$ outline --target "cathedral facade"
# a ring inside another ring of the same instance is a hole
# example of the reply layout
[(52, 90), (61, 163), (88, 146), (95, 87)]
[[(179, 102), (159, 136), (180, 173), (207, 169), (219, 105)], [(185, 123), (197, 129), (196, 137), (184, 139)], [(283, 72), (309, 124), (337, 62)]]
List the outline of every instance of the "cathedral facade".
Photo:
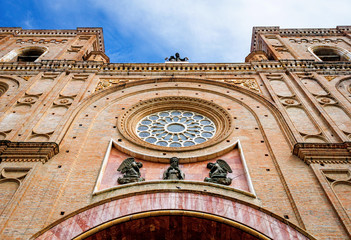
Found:
[(78, 28), (74, 30), (24, 30), (20, 28), (0, 28), (0, 239), (248, 239), (349, 239), (351, 235), (351, 77), (351, 26), (340, 26), (326, 29), (281, 29), (277, 27), (253, 27), (251, 50), (244, 63), (192, 63), (178, 54), (166, 59), (166, 63), (110, 63), (105, 51), (102, 28)]

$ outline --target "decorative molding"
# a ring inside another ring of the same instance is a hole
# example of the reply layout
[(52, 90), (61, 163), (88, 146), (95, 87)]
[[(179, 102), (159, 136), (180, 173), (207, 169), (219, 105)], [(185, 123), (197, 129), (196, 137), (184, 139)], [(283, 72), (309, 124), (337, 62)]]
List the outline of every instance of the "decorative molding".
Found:
[[(350, 178), (350, 169), (349, 165), (338, 165), (338, 166), (330, 164), (329, 165), (319, 164), (311, 164), (310, 166), (315, 174), (318, 180), (328, 199), (335, 210), (338, 217), (340, 221), (344, 227), (350, 238), (351, 236), (351, 223), (350, 208), (346, 205), (345, 207), (345, 200), (347, 201), (349, 199), (349, 195), (351, 183)], [(340, 193), (340, 186), (342, 190)]]
[[(301, 73), (297, 75), (302, 79), (299, 81), (303, 82), (306, 89), (312, 96), (316, 100), (315, 105), (316, 103), (323, 107), (324, 111), (318, 110), (322, 115), (326, 114), (329, 118), (323, 117), (328, 121), (330, 125), (335, 124), (339, 130), (337, 134), (343, 138), (342, 136), (346, 137), (346, 141), (351, 140), (351, 130), (347, 127), (349, 122), (351, 121), (351, 117), (347, 110), (327, 88), (310, 73), (306, 74)], [(335, 111), (337, 111), (338, 115), (335, 114)]]
[(260, 89), (255, 79), (250, 79), (247, 78), (243, 79), (225, 79), (224, 82), (229, 83), (229, 84), (243, 87), (249, 89), (258, 93), (261, 93)]
[(71, 36), (69, 37), (80, 35), (96, 35), (98, 46), (99, 51), (103, 51), (104, 52), (103, 32), (102, 28), (78, 28), (75, 30), (72, 29), (68, 30), (30, 30), (19, 28), (3, 27), (1, 28), (0, 29), (0, 33), (5, 34), (11, 34), (15, 36), (16, 37), (36, 37), (41, 36), (60, 37), (64, 37)]
[(120, 63), (104, 63), (100, 61), (85, 61), (63, 60), (42, 60), (38, 62), (0, 62), (0, 72), (5, 72), (6, 74), (11, 71), (17, 71), (23, 74), (36, 73), (43, 71), (55, 73), (66, 71), (78, 73), (82, 72), (87, 73), (110, 74), (128, 75), (132, 76), (138, 74), (156, 73), (170, 75), (181, 73), (201, 74), (206, 73), (218, 73), (222, 75), (231, 75), (234, 73), (240, 73), (253, 74), (258, 72), (264, 72), (281, 71), (302, 72), (307, 71), (312, 72), (316, 72), (323, 75), (351, 75), (351, 62), (335, 62), (331, 63), (321, 62), (317, 62), (313, 60), (289, 60), (267, 61), (244, 63), (207, 63), (203, 64), (193, 63), (147, 63), (130, 63), (126, 64)]
[[(303, 140), (313, 142), (317, 140), (319, 141), (326, 142), (326, 139), (319, 125), (313, 115), (307, 109), (305, 104), (302, 100), (297, 93), (296, 89), (292, 87), (291, 82), (286, 79), (284, 74), (275, 73), (271, 73), (264, 76), (270, 81), (270, 85), (273, 91), (277, 97), (279, 101), (276, 100), (276, 103), (279, 103), (283, 106), (288, 118), (302, 139), (297, 141), (301, 141)], [(296, 118), (297, 115), (300, 118)]]
[(314, 44), (319, 43), (317, 44), (324, 43), (333, 43), (338, 44), (339, 42), (343, 42), (344, 40), (339, 38), (335, 39), (331, 39), (327, 38), (326, 39), (322, 38), (306, 39), (302, 38), (303, 39), (290, 39), (288, 40), (292, 43), (296, 43), (298, 44), (305, 43)]
[(0, 174), (0, 186), (2, 190), (6, 189), (7, 190), (1, 192), (1, 197), (0, 214), (4, 216), (5, 215), (7, 215), (6, 210), (9, 206), (10, 209), (15, 204), (11, 204), (18, 199), (16, 199), (16, 194), (20, 189), (23, 184), (25, 179), (28, 175), (31, 169), (32, 168), (26, 167), (5, 167), (1, 169)]
[(13, 142), (6, 140), (0, 140), (0, 158), (5, 162), (40, 162), (44, 163), (46, 162), (59, 152), (59, 147), (57, 143), (51, 142)]
[(90, 52), (86, 55), (84, 57), (85, 60), (90, 61), (95, 61), (96, 57), (99, 57), (103, 59), (105, 63), (109, 63), (110, 59), (104, 52), (100, 51), (92, 51)]
[(329, 81), (331, 81), (337, 77), (337, 76), (330, 75), (328, 76), (323, 76)]
[(69, 40), (65, 39), (38, 39), (40, 40), (34, 39), (17, 39), (16, 42), (18, 44), (27, 44), (25, 43), (34, 44), (45, 44), (54, 43), (56, 44), (65, 43)]
[[(225, 78), (227, 79), (219, 78), (206, 78), (206, 79), (218, 81), (223, 81), (228, 84), (243, 87), (258, 93), (262, 93), (255, 79), (253, 78), (229, 78), (231, 79)], [(101, 78), (97, 85), (95, 89), (95, 91), (99, 91), (104, 90), (113, 86), (120, 85), (122, 85), (130, 81), (140, 80), (143, 78)]]
[(26, 105), (31, 106), (36, 103), (36, 102), (41, 94), (34, 95), (32, 94), (28, 94), (24, 93), (26, 94), (21, 98), (18, 101), (17, 99), (17, 104), (20, 105)]
[(106, 79), (102, 78), (98, 83), (97, 87), (96, 85), (95, 91), (99, 91), (104, 90), (108, 88), (113, 86), (125, 84), (127, 82), (129, 82), (129, 79), (111, 79), (113, 78)]
[[(159, 151), (176, 152), (182, 152), (196, 150), (200, 148), (203, 149), (209, 147), (222, 141), (233, 131), (233, 122), (231, 116), (225, 109), (214, 103), (203, 99), (197, 98), (176, 96), (172, 97), (168, 97), (154, 98), (144, 101), (138, 103), (126, 110), (118, 119), (117, 126), (119, 131), (125, 138), (134, 143), (145, 148), (154, 149)], [(204, 143), (192, 146), (184, 147), (164, 147), (155, 145), (142, 140), (135, 131), (137, 123), (146, 116), (150, 114), (166, 110), (183, 110), (195, 112), (203, 115), (210, 119), (215, 125), (217, 130), (213, 137)]]
[(295, 36), (299, 37), (304, 36), (342, 36), (346, 33), (344, 32), (349, 32), (351, 28), (351, 26), (338, 26), (335, 28), (323, 28), (315, 29), (317, 28), (309, 29), (301, 29), (303, 28), (295, 29), (282, 29), (281, 30), (279, 26), (274, 26), (270, 27), (255, 27), (253, 28), (251, 45), (251, 51), (256, 51), (262, 49), (258, 49), (258, 36), (261, 34), (274, 34), (279, 35), (283, 37), (291, 36)]
[(22, 78), (27, 81), (33, 76), (19, 76)]
[(324, 164), (349, 164), (351, 160), (351, 142), (346, 142), (342, 143), (295, 143), (293, 150), (293, 154), (297, 156), (307, 164), (309, 165), (313, 163)]
[(66, 50), (69, 52), (78, 52), (84, 47), (81, 45), (71, 45), (69, 49)]
[(337, 82), (335, 86), (336, 89), (350, 102), (351, 102), (351, 78), (349, 77), (342, 79)]
[[(180, 190), (171, 190), (172, 188), (168, 186), (162, 191), (144, 193), (131, 195), (121, 195), (117, 198), (108, 198), (71, 213), (64, 217), (49, 225), (31, 237), (31, 239), (49, 239), (54, 237), (62, 238), (61, 236), (71, 239), (82, 239), (88, 235), (79, 235), (91, 229), (95, 229), (104, 222), (111, 222), (110, 219), (122, 219), (120, 215), (124, 213), (120, 209), (128, 209), (128, 215), (126, 220), (137, 218), (130, 215), (140, 212), (144, 214), (139, 216), (148, 216), (153, 212), (159, 212), (166, 215), (174, 215), (176, 211), (184, 215), (192, 211), (203, 218), (207, 213), (226, 218), (228, 224), (233, 220), (237, 222), (242, 223), (263, 233), (271, 239), (299, 239), (304, 240), (311, 239), (316, 239), (304, 230), (287, 220), (277, 215), (261, 206), (258, 206), (247, 201), (239, 201), (235, 198), (207, 193), (203, 191), (199, 195), (199, 191), (195, 192), (180, 192)], [(150, 199), (157, 203), (162, 201), (162, 207), (155, 207), (150, 203)], [(217, 207), (210, 208), (205, 204), (209, 202), (214, 202)], [(77, 225), (85, 219), (96, 219), (96, 221), (87, 221), (80, 225)], [(96, 215), (103, 216), (103, 212), (107, 212), (106, 217), (96, 218)], [(218, 209), (229, 209), (218, 213)], [(77, 229), (77, 231), (69, 231), (72, 229)], [(83, 238), (74, 238), (79, 236)], [(152, 208), (152, 212), (148, 210)], [(216, 218), (217, 221), (221, 218)], [(255, 220), (258, 217), (259, 221)]]

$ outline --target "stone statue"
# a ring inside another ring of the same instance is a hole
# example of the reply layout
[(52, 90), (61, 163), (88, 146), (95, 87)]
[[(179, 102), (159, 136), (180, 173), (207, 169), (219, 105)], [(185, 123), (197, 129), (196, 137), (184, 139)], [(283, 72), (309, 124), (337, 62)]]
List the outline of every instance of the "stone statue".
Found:
[(182, 61), (186, 61), (190, 60), (186, 57), (184, 58), (180, 58), (180, 54), (178, 53), (176, 53), (175, 56), (170, 56), (169, 58), (165, 58), (166, 61), (175, 62), (173, 61), (178, 62)]
[(230, 185), (232, 181), (233, 180), (227, 177), (228, 172), (231, 173), (232, 173), (232, 169), (230, 167), (227, 163), (227, 162), (221, 159), (219, 159), (215, 162), (217, 163), (208, 163), (206, 167), (210, 169), (209, 175), (209, 179), (207, 176), (204, 180), (205, 182), (209, 182), (221, 184), (226, 185)]
[(163, 178), (165, 180), (184, 180), (185, 178), (185, 174), (180, 170), (179, 165), (179, 160), (177, 157), (173, 157), (171, 158), (170, 159), (170, 168), (169, 166), (165, 172), (164, 171)]
[(132, 157), (125, 159), (121, 164), (117, 170), (123, 174), (124, 174), (123, 177), (119, 177), (118, 179), (118, 183), (120, 184), (124, 184), (134, 182), (140, 182), (145, 180), (145, 179), (141, 177), (140, 171), (139, 169), (143, 166), (141, 162), (135, 162), (135, 159)]

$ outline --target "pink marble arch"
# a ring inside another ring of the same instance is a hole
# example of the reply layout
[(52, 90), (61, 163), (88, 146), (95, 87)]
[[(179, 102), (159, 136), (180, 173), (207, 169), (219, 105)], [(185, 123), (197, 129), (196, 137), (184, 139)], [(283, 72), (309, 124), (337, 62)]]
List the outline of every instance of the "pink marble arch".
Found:
[(129, 215), (145, 212), (161, 210), (179, 210), (200, 212), (220, 216), (238, 222), (254, 229), (273, 239), (282, 239), (286, 240), (293, 239), (314, 239), (312, 236), (297, 230), (298, 228), (289, 223), (289, 225), (266, 213), (243, 204), (214, 196), (192, 193), (160, 192), (141, 195), (130, 196), (101, 204), (79, 213), (59, 223), (36, 238), (39, 240), (48, 240), (71, 239), (78, 236), (86, 231), (104, 223)]

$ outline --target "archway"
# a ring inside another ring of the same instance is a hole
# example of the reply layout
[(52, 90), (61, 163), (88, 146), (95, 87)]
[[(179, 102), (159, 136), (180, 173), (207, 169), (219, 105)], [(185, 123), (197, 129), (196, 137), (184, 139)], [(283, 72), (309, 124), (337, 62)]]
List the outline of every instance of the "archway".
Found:
[(116, 239), (134, 240), (151, 239), (168, 239), (172, 240), (181, 239), (216, 239), (245, 240), (268, 239), (266, 236), (248, 227), (233, 221), (228, 220), (220, 217), (207, 214), (188, 211), (160, 211), (132, 215), (128, 217), (118, 219), (99, 226), (79, 236), (74, 240), (87, 239), (85, 240)]
[(309, 51), (320, 61), (350, 61), (351, 57), (351, 54), (346, 50), (345, 49), (334, 46), (328, 46), (322, 45), (324, 46), (319, 46), (309, 47)]
[(12, 50), (0, 59), (0, 62), (33, 62), (37, 61), (40, 57), (48, 52), (48, 48), (47, 47), (35, 46), (30, 46)]
[[(101, 235), (106, 234), (111, 230), (113, 225), (114, 230), (122, 229), (122, 227), (133, 229), (133, 224), (139, 224), (143, 221), (132, 222), (140, 218), (148, 222), (149, 229), (154, 227), (165, 231), (172, 226), (169, 222), (173, 221), (177, 222), (178, 230), (185, 225), (179, 223), (183, 221), (199, 223), (205, 221), (197, 226), (206, 229), (215, 224), (217, 229), (225, 229), (226, 234), (239, 234), (244, 235), (251, 239), (313, 239), (315, 238), (296, 226), (271, 212), (261, 208), (244, 202), (240, 202), (235, 199), (226, 198), (205, 193), (201, 194), (193, 192), (171, 192), (167, 191), (162, 192), (145, 193), (137, 195), (133, 195), (119, 196), (114, 199), (107, 199), (77, 211), (58, 221), (50, 225), (33, 236), (32, 239), (85, 239), (97, 233)], [(191, 236), (200, 230), (196, 228), (191, 228), (189, 233)], [(145, 234), (146, 229), (141, 229), (138, 234)], [(206, 234), (213, 234), (209, 228)], [(126, 234), (125, 228), (120, 234)], [(173, 216), (181, 216), (176, 218)]]

